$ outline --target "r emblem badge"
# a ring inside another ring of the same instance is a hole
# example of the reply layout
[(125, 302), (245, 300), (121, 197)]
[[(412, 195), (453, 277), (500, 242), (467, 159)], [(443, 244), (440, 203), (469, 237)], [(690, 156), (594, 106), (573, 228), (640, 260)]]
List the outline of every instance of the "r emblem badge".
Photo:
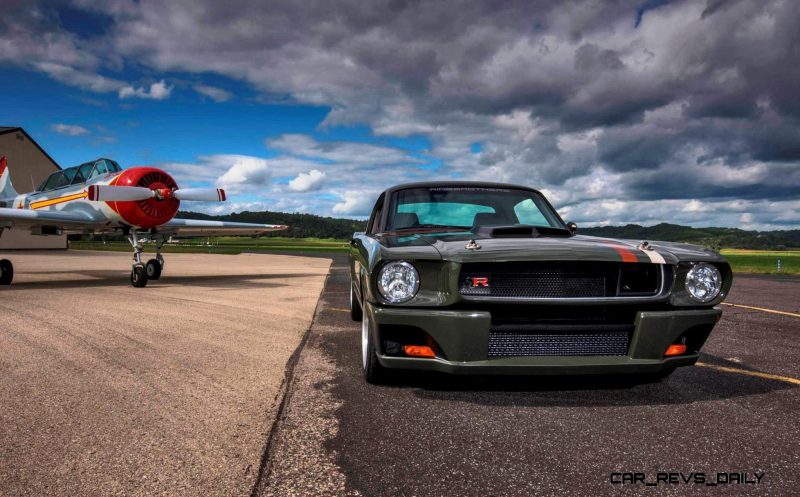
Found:
[(468, 277), (468, 282), (472, 288), (483, 287), (489, 287), (489, 277)]

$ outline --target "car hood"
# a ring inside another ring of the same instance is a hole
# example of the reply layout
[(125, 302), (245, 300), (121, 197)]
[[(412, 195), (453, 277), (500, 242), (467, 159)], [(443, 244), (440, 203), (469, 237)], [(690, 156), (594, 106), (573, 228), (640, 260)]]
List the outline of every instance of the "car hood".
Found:
[[(418, 250), (426, 246), (434, 248), (443, 260), (458, 262), (494, 262), (528, 260), (569, 261), (567, 260), (625, 262), (650, 262), (676, 264), (681, 261), (711, 262), (724, 261), (716, 252), (694, 245), (649, 241), (649, 250), (640, 249), (641, 240), (624, 240), (578, 235), (569, 237), (551, 236), (522, 237), (518, 238), (484, 238), (470, 232), (455, 232), (453, 233), (424, 233), (399, 236), (383, 236), (380, 242), (385, 248), (402, 251), (414, 248)], [(473, 239), (480, 248), (466, 248)]]

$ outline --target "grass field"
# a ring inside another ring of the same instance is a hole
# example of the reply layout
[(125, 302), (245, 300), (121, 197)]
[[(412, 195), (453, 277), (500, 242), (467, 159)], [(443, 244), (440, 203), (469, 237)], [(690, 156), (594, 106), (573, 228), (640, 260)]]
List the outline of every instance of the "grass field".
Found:
[[(735, 273), (783, 274), (789, 274), (796, 275), (800, 274), (800, 251), (770, 251), (756, 250), (724, 249), (720, 252), (730, 263)], [(778, 271), (778, 260), (781, 260), (781, 272)]]
[[(233, 237), (219, 237), (207, 239), (196, 239), (182, 240), (177, 243), (168, 243), (164, 245), (163, 253), (211, 253), (234, 254), (253, 251), (299, 252), (346, 252), (349, 248), (347, 240), (306, 238), (265, 237), (261, 238)], [(111, 241), (104, 243), (100, 241), (72, 241), (69, 247), (73, 249), (123, 251), (132, 251), (129, 242)], [(154, 244), (145, 244), (145, 252), (154, 252)]]
[[(218, 238), (189, 240), (166, 244), (164, 248), (164, 253), (191, 252), (234, 254), (251, 251), (300, 252), (345, 252), (349, 249), (347, 240), (306, 238), (305, 239), (276, 237), (253, 238), (237, 237), (220, 237)], [(783, 274), (800, 275), (800, 251), (775, 251), (723, 249), (722, 253), (731, 264), (735, 273)], [(71, 249), (130, 251), (130, 245), (126, 242), (79, 241), (70, 243)], [(153, 245), (145, 245), (146, 252), (153, 252)], [(782, 260), (780, 273), (777, 266), (778, 259)]]

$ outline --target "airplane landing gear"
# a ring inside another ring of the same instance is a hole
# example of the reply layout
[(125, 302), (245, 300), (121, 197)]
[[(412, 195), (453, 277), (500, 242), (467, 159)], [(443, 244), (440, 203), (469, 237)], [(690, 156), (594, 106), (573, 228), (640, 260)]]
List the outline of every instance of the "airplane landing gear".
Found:
[(142, 261), (142, 246), (137, 234), (136, 230), (131, 230), (128, 239), (134, 250), (133, 263), (130, 277), (132, 286), (139, 288), (146, 286), (148, 281), (148, 274), (146, 266)]
[(134, 264), (131, 273), (131, 278), (130, 276), (132, 286), (139, 288), (146, 286), (148, 281), (147, 272), (145, 267), (141, 265)]
[(13, 265), (10, 260), (4, 259), (0, 259), (0, 285), (10, 285), (13, 279)]
[(156, 258), (148, 261), (146, 265), (147, 275), (149, 279), (156, 280), (160, 278), (164, 265), (164, 259), (161, 253), (161, 249), (166, 240), (163, 236), (157, 235), (154, 238), (156, 249)]
[(146, 264), (145, 268), (148, 279), (157, 280), (160, 278), (162, 269), (161, 264), (158, 260), (154, 259), (150, 259)]

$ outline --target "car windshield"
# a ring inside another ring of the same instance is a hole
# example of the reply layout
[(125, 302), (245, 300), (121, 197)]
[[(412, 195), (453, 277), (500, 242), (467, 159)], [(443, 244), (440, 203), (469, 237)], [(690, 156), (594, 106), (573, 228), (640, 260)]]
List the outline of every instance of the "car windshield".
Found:
[(541, 195), (531, 190), (496, 187), (464, 186), (438, 186), (403, 189), (394, 193), (387, 222), (386, 231), (392, 231), (406, 229), (439, 228), (468, 229), (477, 226), (498, 226), (521, 225), (565, 229), (561, 220)]

